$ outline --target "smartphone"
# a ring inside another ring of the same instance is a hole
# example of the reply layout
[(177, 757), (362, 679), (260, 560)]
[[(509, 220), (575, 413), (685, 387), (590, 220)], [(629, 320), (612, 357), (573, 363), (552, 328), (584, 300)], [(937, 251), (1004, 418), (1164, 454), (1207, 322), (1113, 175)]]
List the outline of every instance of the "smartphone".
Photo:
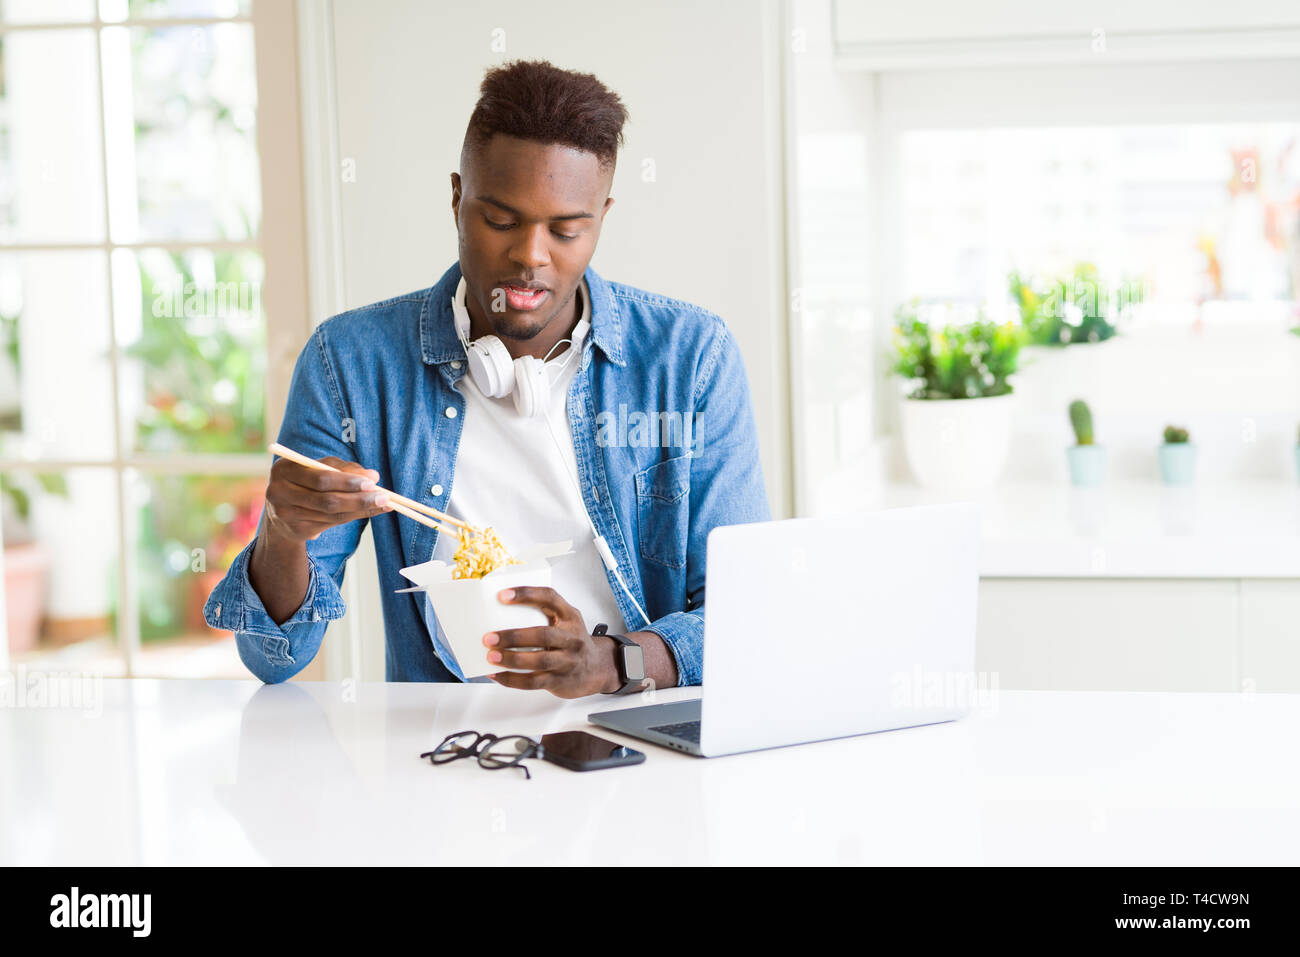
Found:
[(644, 753), (615, 743), (582, 731), (568, 731), (542, 735), (540, 741), (543, 752), (543, 759), (574, 771), (584, 771), (638, 764), (645, 761)]

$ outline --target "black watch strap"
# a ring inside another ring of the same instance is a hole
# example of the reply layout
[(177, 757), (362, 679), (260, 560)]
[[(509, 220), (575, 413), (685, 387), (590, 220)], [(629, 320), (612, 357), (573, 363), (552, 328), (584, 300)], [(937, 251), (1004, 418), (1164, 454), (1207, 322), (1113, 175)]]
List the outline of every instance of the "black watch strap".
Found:
[(594, 627), (592, 635), (610, 637), (615, 643), (615, 661), (618, 677), (621, 684), (620, 689), (609, 694), (624, 695), (642, 689), (645, 677), (644, 658), (640, 645), (623, 635), (609, 633), (607, 624), (599, 623)]

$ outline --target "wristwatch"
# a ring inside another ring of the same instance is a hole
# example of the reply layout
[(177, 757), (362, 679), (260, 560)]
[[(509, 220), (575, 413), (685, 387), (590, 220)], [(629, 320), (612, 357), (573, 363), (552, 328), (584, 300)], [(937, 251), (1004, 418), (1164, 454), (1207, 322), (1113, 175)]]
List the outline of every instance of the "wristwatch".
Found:
[(646, 676), (645, 671), (643, 650), (640, 645), (622, 635), (608, 633), (608, 626), (603, 622), (593, 628), (593, 635), (610, 637), (615, 643), (615, 663), (621, 686), (618, 690), (606, 694), (624, 695), (641, 689)]

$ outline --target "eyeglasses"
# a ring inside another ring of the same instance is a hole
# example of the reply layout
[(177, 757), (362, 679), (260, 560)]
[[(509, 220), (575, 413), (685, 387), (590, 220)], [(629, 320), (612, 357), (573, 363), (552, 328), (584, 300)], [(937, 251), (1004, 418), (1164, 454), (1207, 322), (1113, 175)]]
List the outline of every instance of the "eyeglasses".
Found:
[(462, 758), (477, 757), (479, 766), (489, 770), (496, 770), (513, 767), (524, 771), (527, 780), (532, 778), (529, 769), (521, 763), (525, 759), (543, 756), (542, 746), (532, 739), (522, 735), (499, 736), (471, 731), (461, 731), (449, 735), (433, 750), (420, 754), (421, 759), (426, 757), (435, 765), (448, 763)]

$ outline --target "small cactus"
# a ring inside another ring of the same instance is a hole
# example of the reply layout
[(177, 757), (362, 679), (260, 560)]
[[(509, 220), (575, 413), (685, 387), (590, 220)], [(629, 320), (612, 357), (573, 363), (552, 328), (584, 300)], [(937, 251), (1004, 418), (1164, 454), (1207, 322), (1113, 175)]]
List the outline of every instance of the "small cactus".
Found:
[(1069, 403), (1069, 416), (1076, 438), (1077, 445), (1082, 446), (1092, 445), (1094, 441), (1094, 435), (1092, 417), (1089, 407), (1083, 400), (1079, 399)]
[(1164, 433), (1164, 442), (1167, 444), (1184, 444), (1189, 442), (1189, 433), (1187, 429), (1170, 425), (1165, 428)]

